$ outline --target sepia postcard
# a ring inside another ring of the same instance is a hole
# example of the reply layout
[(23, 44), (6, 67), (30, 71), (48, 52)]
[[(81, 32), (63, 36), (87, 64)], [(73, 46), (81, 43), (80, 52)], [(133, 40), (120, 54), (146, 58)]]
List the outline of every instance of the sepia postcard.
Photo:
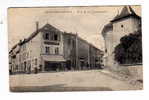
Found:
[(143, 90), (143, 75), (142, 52), (142, 41), (141, 18), (141, 6), (137, 5), (118, 5), (116, 6), (69, 6), (57, 7), (59, 6), (51, 7), (12, 7), (8, 8), (8, 14), (9, 58), (9, 72), (10, 92), (51, 92), (74, 91), (110, 91), (133, 90)]

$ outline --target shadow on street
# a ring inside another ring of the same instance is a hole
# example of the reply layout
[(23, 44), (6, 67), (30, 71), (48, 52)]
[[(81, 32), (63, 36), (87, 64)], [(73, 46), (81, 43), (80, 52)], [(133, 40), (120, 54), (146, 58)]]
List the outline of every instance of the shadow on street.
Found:
[(16, 87), (10, 87), (10, 91), (13, 92), (58, 92), (73, 91), (112, 91), (112, 89), (107, 87), (65, 87), (65, 84), (55, 84), (57, 85), (43, 86), (30, 86)]

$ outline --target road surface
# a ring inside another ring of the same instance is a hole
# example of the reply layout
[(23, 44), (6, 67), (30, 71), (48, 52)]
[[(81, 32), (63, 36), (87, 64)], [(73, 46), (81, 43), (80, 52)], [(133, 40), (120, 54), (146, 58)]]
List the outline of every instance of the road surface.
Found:
[(18, 92), (18, 91), (25, 92), (29, 92), (46, 91), (44, 92), (51, 91), (105, 91), (124, 90), (137, 90), (139, 89), (130, 84), (124, 81), (116, 79), (117, 78), (110, 77), (110, 75), (107, 75), (102, 72), (102, 70), (89, 70), (87, 71), (78, 71), (60, 72), (47, 73), (29, 74), (25, 74), (11, 75), (10, 78), (10, 87), (11, 91)]

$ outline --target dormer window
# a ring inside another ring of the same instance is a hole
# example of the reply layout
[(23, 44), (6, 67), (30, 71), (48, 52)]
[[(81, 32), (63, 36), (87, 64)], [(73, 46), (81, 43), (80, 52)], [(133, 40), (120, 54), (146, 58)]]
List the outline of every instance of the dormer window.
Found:
[(45, 39), (48, 40), (49, 40), (49, 33), (45, 33)]

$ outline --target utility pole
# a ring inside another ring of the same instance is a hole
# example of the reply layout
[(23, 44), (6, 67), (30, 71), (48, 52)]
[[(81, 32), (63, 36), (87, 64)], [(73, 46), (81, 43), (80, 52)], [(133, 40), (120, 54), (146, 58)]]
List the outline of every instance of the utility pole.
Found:
[(76, 41), (75, 39), (76, 43), (76, 51), (75, 49), (76, 53), (76, 68), (79, 69), (78, 62), (78, 34), (76, 32)]

